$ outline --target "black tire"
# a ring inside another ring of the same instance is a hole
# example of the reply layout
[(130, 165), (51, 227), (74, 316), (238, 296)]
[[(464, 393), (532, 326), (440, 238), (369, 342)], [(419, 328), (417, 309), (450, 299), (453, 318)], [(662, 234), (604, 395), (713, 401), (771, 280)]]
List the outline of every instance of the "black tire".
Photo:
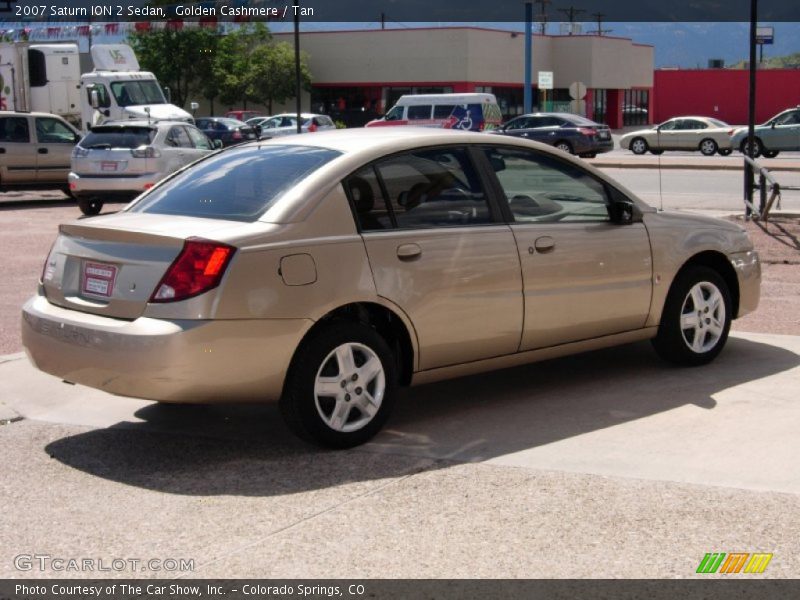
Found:
[(656, 155), (660, 155), (664, 153), (664, 150), (655, 150), (651, 149), (650, 152), (651, 154)]
[(568, 154), (574, 154), (574, 150), (572, 146), (569, 142), (564, 140), (560, 140), (553, 144), (555, 148), (560, 150)]
[[(677, 276), (671, 287), (666, 300), (657, 336), (652, 340), (653, 346), (661, 358), (672, 363), (688, 366), (695, 366), (709, 363), (720, 353), (726, 342), (730, 328), (732, 316), (732, 306), (730, 290), (722, 277), (713, 269), (703, 266), (689, 267)], [(701, 296), (706, 300), (712, 299), (714, 289), (720, 293), (724, 315), (720, 315), (717, 307), (713, 311), (706, 307), (696, 306), (690, 295), (697, 285)], [(697, 327), (693, 330), (691, 324), (684, 328), (684, 318), (695, 318), (695, 310), (697, 310)], [(692, 347), (695, 342), (703, 345), (699, 350)], [(715, 334), (712, 328), (715, 322), (719, 331)], [(698, 333), (704, 337), (698, 339)]]
[(731, 153), (732, 155), (733, 150), (729, 148), (725, 148), (727, 149), (719, 149), (718, 152), (721, 156), (729, 156)]
[(781, 151), (775, 150), (770, 150), (764, 149), (762, 152), (763, 157), (766, 158), (774, 158), (778, 156), (780, 152)]
[(91, 216), (99, 214), (103, 207), (103, 202), (94, 196), (90, 198), (83, 198), (76, 200), (81, 211), (84, 215)]
[(590, 159), (596, 158), (597, 154), (598, 153), (590, 152), (592, 153), (587, 153), (580, 155), (580, 157)]
[[(759, 138), (754, 138), (754, 145), (753, 158), (758, 158), (763, 153), (764, 149), (763, 144)], [(748, 141), (746, 137), (741, 143), (739, 149), (741, 153), (747, 155), (747, 143)]]
[[(395, 358), (385, 339), (369, 326), (353, 322), (341, 322), (333, 324), (318, 332), (301, 346), (293, 361), (280, 402), (280, 408), (287, 426), (301, 438), (325, 447), (340, 449), (353, 447), (367, 442), (382, 428), (390, 413), (395, 399), (397, 387), (397, 371)], [(358, 407), (378, 391), (381, 383), (379, 375), (358, 387), (356, 373), (342, 372), (335, 351), (343, 347), (353, 348), (350, 354), (356, 369), (366, 364), (359, 361), (369, 358), (368, 351), (381, 362), (383, 390), (376, 412), (370, 417)], [(342, 398), (316, 394), (315, 387), (318, 376), (341, 380)], [(339, 405), (348, 410), (340, 428), (358, 427), (348, 431), (337, 430), (332, 424), (336, 418), (334, 411)]]
[(72, 192), (68, 186), (61, 188), (61, 191), (66, 195), (68, 199), (74, 199)]
[(714, 140), (709, 138), (704, 138), (700, 143), (698, 147), (701, 153), (705, 156), (712, 156), (717, 153), (718, 149), (718, 144)]
[(629, 147), (632, 152), (637, 155), (643, 155), (649, 150), (649, 146), (647, 142), (644, 138), (638, 137), (631, 140)]

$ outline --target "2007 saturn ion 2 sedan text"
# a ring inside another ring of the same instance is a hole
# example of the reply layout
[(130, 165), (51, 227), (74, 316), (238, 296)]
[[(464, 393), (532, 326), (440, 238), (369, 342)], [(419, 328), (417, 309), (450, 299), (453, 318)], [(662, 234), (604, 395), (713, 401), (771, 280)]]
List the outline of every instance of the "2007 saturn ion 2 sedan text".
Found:
[(754, 310), (759, 300), (760, 262), (742, 228), (722, 220), (656, 211), (594, 168), (548, 146), (510, 137), (415, 128), (379, 128), (328, 132), (243, 144), (205, 158), (159, 183), (119, 212), (64, 224), (46, 260), (37, 294), (23, 306), (22, 332), (25, 348), (36, 367), (61, 378), (117, 394), (169, 402), (279, 401), (286, 422), (300, 436), (331, 447), (349, 447), (368, 441), (388, 419), (397, 388), (650, 338), (663, 358), (686, 365), (706, 364), (723, 349), (732, 319)]

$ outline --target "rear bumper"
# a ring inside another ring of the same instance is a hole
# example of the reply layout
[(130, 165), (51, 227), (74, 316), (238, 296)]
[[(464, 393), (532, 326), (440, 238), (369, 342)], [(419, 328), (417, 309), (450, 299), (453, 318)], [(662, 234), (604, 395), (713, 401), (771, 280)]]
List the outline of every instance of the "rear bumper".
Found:
[(301, 319), (223, 320), (164, 320), (141, 317), (132, 321), (121, 320), (69, 310), (50, 304), (44, 296), (36, 295), (23, 306), (21, 328), (23, 344), (32, 363), (40, 370), (74, 383), (78, 383), (114, 394), (177, 403), (272, 402), (280, 397), (286, 372), (295, 349), (312, 324), (310, 320)]
[(73, 196), (80, 197), (95, 196), (99, 194), (135, 196), (149, 188), (165, 177), (165, 173), (147, 173), (133, 176), (117, 177), (95, 176), (80, 175), (71, 171), (68, 176), (68, 183)]

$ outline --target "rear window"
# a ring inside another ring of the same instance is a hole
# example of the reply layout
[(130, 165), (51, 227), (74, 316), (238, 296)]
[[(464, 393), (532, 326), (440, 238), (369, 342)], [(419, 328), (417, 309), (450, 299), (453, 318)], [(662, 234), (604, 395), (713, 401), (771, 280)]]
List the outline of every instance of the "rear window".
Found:
[(111, 128), (107, 127), (95, 127), (90, 132), (79, 144), (86, 149), (98, 149), (121, 148), (132, 149), (137, 148), (143, 145), (149, 145), (153, 140), (156, 133), (155, 129), (147, 127), (115, 127)]
[(175, 177), (131, 207), (130, 212), (136, 212), (210, 218), (240, 221), (254, 221), (261, 215), (283, 194), (311, 173), (341, 154), (335, 150), (297, 146), (278, 146), (266, 145), (240, 148), (217, 154)]

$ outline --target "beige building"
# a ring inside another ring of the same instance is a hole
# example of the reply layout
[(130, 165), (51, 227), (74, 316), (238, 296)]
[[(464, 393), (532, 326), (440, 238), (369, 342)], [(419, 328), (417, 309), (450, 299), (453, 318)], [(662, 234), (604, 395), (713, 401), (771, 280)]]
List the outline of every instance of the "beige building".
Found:
[[(308, 32), (300, 34), (301, 49), (308, 54), (313, 86), (310, 96), (303, 99), (303, 109), (328, 113), (352, 125), (356, 125), (388, 110), (403, 93), (494, 92), (506, 118), (523, 112), (524, 33), (474, 27), (433, 28)], [(543, 109), (577, 111), (614, 127), (649, 122), (653, 82), (653, 47), (635, 43), (626, 38), (589, 35), (535, 36), (533, 40), (533, 106)], [(545, 93), (535, 88), (540, 70), (553, 72), (553, 89)], [(574, 82), (582, 82), (588, 91), (582, 103), (571, 102), (569, 87)], [(293, 43), (292, 34), (275, 34), (276, 40)]]

